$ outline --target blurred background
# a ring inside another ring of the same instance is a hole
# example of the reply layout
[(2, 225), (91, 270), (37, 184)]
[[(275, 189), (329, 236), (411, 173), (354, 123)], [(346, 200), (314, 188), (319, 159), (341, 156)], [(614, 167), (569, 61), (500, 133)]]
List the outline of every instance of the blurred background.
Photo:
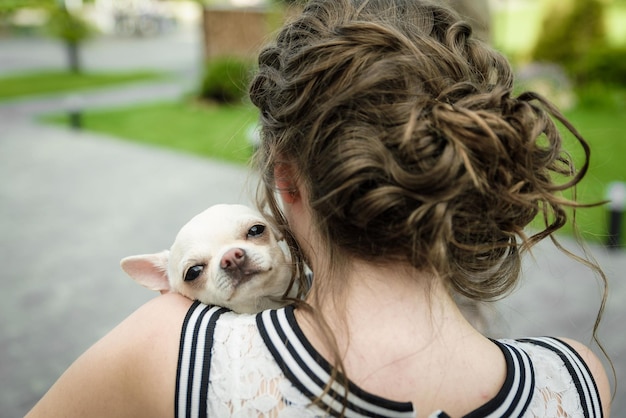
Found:
[[(22, 417), (76, 357), (153, 294), (133, 282), (119, 269), (119, 260), (127, 255), (158, 251), (169, 247), (178, 229), (192, 216), (215, 203), (250, 203), (255, 180), (245, 168), (256, 142), (256, 111), (246, 99), (246, 86), (259, 49), (285, 20), (302, 6), (298, 1), (260, 0), (0, 0), (0, 267), (0, 417)], [(554, 101), (592, 146), (590, 173), (577, 192), (581, 202), (608, 201), (605, 205), (579, 211), (575, 216), (585, 242), (606, 273), (610, 294), (599, 335), (616, 368), (619, 381), (626, 377), (626, 335), (622, 322), (626, 316), (626, 287), (622, 274), (626, 270), (624, 206), (626, 202), (626, 129), (626, 0), (448, 0), (474, 27), (475, 35), (505, 54), (515, 66), (518, 91), (533, 89)], [(510, 298), (480, 308), (489, 321), (486, 327), (492, 336), (554, 335), (575, 338), (589, 344), (603, 289), (597, 275), (545, 243), (525, 261), (523, 282)], [(613, 416), (626, 411), (626, 388), (618, 385)], [(570, 226), (560, 236), (566, 247), (578, 254)], [(572, 149), (575, 159), (582, 150)]]

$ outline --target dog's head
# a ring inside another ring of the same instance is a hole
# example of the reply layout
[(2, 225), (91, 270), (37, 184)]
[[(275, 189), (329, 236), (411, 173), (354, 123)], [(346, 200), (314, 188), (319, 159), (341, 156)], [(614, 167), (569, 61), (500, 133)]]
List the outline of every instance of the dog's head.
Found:
[(226, 307), (240, 313), (252, 313), (282, 306), (280, 300), (289, 285), (291, 274), (291, 266), (286, 252), (281, 246), (276, 232), (257, 211), (242, 205), (215, 205), (191, 219), (179, 232), (171, 248), (159, 253), (126, 257), (121, 262), (122, 269), (139, 283), (153, 290), (176, 292), (195, 300)]

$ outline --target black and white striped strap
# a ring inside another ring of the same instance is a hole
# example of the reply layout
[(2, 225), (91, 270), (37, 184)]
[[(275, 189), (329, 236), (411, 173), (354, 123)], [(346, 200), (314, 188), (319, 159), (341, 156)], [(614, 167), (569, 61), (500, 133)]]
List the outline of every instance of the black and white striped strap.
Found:
[(210, 355), (213, 342), (213, 333), (218, 319), (227, 309), (219, 307), (207, 306), (196, 301), (190, 308), (184, 321), (181, 335), (176, 383), (175, 414), (176, 418), (207, 417), (207, 397), (210, 368)]

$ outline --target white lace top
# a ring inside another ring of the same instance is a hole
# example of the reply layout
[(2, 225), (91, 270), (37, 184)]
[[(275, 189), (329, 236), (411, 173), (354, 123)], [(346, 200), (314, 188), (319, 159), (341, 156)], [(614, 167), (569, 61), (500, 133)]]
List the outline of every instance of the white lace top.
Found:
[[(401, 418), (420, 417), (443, 418), (449, 416), (442, 411), (418, 411), (409, 403), (391, 401), (364, 391), (352, 383), (348, 392), (337, 382), (325, 393), (325, 389), (331, 373), (331, 365), (322, 358), (307, 340), (296, 322), (292, 307), (266, 311), (256, 315), (240, 315), (218, 307), (211, 307), (196, 302), (189, 310), (182, 331), (176, 387), (176, 417), (299, 418), (341, 416), (343, 400), (347, 395), (346, 417), (388, 417)], [(494, 340), (505, 356), (507, 367), (507, 376), (504, 384), (497, 396), (465, 417), (548, 417), (561, 418), (584, 417), (602, 417), (602, 408), (595, 383), (586, 365), (573, 349), (558, 339), (545, 337), (519, 340)], [(320, 397), (322, 404), (312, 404), (311, 400)]]

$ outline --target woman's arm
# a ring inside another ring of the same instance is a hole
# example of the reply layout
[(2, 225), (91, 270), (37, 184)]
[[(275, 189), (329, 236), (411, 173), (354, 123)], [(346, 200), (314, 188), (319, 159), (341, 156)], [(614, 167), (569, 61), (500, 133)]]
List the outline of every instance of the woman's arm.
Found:
[(179, 295), (168, 294), (156, 298), (140, 308), (99, 341), (74, 362), (29, 413), (26, 417), (135, 417), (146, 416), (155, 417), (164, 416), (171, 417), (174, 413), (174, 397), (179, 341), (183, 321), (192, 301)]

